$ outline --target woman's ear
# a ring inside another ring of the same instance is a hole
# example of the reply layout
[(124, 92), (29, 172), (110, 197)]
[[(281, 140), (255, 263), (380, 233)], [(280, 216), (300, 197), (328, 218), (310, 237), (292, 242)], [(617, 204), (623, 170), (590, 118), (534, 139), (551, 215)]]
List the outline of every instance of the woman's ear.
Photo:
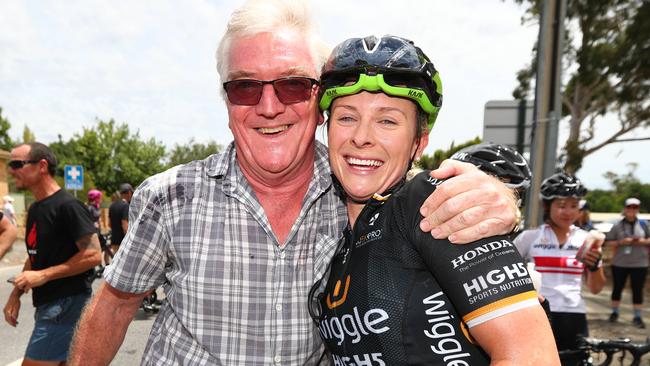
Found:
[(419, 138), (419, 144), (417, 145), (417, 149), (414, 157), (415, 159), (419, 159), (422, 155), (424, 151), (424, 150), (427, 146), (429, 141), (429, 132), (425, 130)]

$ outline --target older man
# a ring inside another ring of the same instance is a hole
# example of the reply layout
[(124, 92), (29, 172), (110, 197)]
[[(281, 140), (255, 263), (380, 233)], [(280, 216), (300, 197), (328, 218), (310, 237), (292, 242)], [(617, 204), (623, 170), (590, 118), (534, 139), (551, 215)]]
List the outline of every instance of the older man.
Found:
[[(234, 13), (218, 49), (218, 67), (227, 97), (229, 125), (235, 140), (223, 153), (171, 169), (147, 180), (137, 189), (131, 203), (130, 226), (117, 257), (105, 274), (106, 282), (83, 316), (70, 362), (74, 365), (108, 364), (118, 349), (127, 328), (145, 294), (162, 284), (167, 296), (151, 332), (142, 363), (146, 365), (168, 365), (319, 364), (324, 348), (307, 311), (307, 295), (312, 284), (323, 276), (347, 222), (345, 208), (333, 190), (325, 147), (314, 140), (315, 130), (324, 120), (317, 107), (318, 73), (326, 55), (319, 52), (320, 43), (311, 26), (305, 5), (296, 1), (274, 0), (252, 0)], [(465, 165), (448, 167), (444, 174), (470, 171), (452, 179), (460, 184), (442, 185), (423, 211), (434, 213), (421, 225), (429, 231), (434, 225), (441, 236), (455, 231), (458, 241), (511, 229), (514, 219), (514, 201), (498, 195), (503, 188)], [(498, 216), (490, 218), (487, 214), (493, 207)]]

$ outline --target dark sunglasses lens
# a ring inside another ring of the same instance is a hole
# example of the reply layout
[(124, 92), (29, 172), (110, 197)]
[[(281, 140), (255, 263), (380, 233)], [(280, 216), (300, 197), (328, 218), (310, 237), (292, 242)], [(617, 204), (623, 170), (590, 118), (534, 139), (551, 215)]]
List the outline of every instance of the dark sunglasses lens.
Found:
[(278, 79), (273, 84), (275, 90), (278, 98), (283, 104), (290, 104), (300, 102), (309, 99), (311, 92), (312, 80), (305, 78), (288, 78), (284, 79)]
[(406, 73), (402, 74), (398, 73), (385, 73), (384, 76), (384, 81), (389, 85), (399, 87), (404, 87), (415, 88), (424, 90), (427, 86), (426, 82), (421, 77), (417, 75), (413, 75)]
[(325, 89), (342, 86), (352, 85), (358, 82), (360, 76), (360, 72), (353, 72), (345, 73), (342, 72), (338, 73), (332, 73), (328, 75), (323, 75), (322, 82), (322, 87)]
[(254, 80), (236, 80), (226, 83), (225, 88), (229, 101), (234, 104), (239, 105), (255, 105), (259, 102), (263, 89), (263, 85), (261, 82)]
[(8, 166), (14, 170), (22, 168), (25, 164), (25, 162), (23, 161), (17, 160), (13, 160), (8, 163)]

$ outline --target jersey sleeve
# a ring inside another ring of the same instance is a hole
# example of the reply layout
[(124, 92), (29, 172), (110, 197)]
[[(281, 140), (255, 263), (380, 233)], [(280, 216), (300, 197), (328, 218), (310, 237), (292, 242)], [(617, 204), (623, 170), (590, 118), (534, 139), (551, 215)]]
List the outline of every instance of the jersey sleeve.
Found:
[(169, 223), (164, 213), (168, 203), (169, 199), (159, 181), (162, 180), (158, 175), (145, 180), (134, 193), (130, 205), (129, 228), (111, 265), (106, 267), (104, 278), (109, 285), (121, 291), (131, 293), (142, 293), (160, 286), (164, 281), (164, 269), (168, 259), (168, 249), (170, 244)]
[(469, 244), (461, 245), (453, 244), (447, 240), (438, 240), (418, 228), (422, 218), (419, 213), (420, 206), (441, 182), (430, 178), (426, 172), (420, 174), (405, 186), (401, 193), (407, 195), (401, 199), (396, 220), (402, 220), (398, 225), (403, 229), (408, 241), (416, 248), (430, 272), (434, 275), (445, 293), (451, 300), (468, 327), (472, 327), (502, 315), (528, 307), (538, 305), (537, 295), (522, 259), (513, 243), (504, 236), (485, 238)]

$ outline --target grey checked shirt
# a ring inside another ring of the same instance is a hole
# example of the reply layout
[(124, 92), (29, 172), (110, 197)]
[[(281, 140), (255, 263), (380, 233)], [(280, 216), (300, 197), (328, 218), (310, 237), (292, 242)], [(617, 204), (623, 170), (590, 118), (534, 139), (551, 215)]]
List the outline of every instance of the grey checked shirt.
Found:
[(105, 280), (119, 290), (131, 293), (141, 293), (162, 285), (167, 298), (154, 323), (142, 362), (147, 365), (312, 365), (317, 363), (324, 349), (317, 330), (307, 311), (307, 297), (312, 284), (324, 274), (348, 220), (345, 207), (332, 188), (325, 146), (317, 142), (314, 174), (297, 220), (282, 249), (273, 233), (267, 217), (235, 160), (236, 152), (232, 143), (224, 153), (173, 168), (146, 180), (136, 191), (131, 202), (128, 232), (113, 263), (106, 269)]

